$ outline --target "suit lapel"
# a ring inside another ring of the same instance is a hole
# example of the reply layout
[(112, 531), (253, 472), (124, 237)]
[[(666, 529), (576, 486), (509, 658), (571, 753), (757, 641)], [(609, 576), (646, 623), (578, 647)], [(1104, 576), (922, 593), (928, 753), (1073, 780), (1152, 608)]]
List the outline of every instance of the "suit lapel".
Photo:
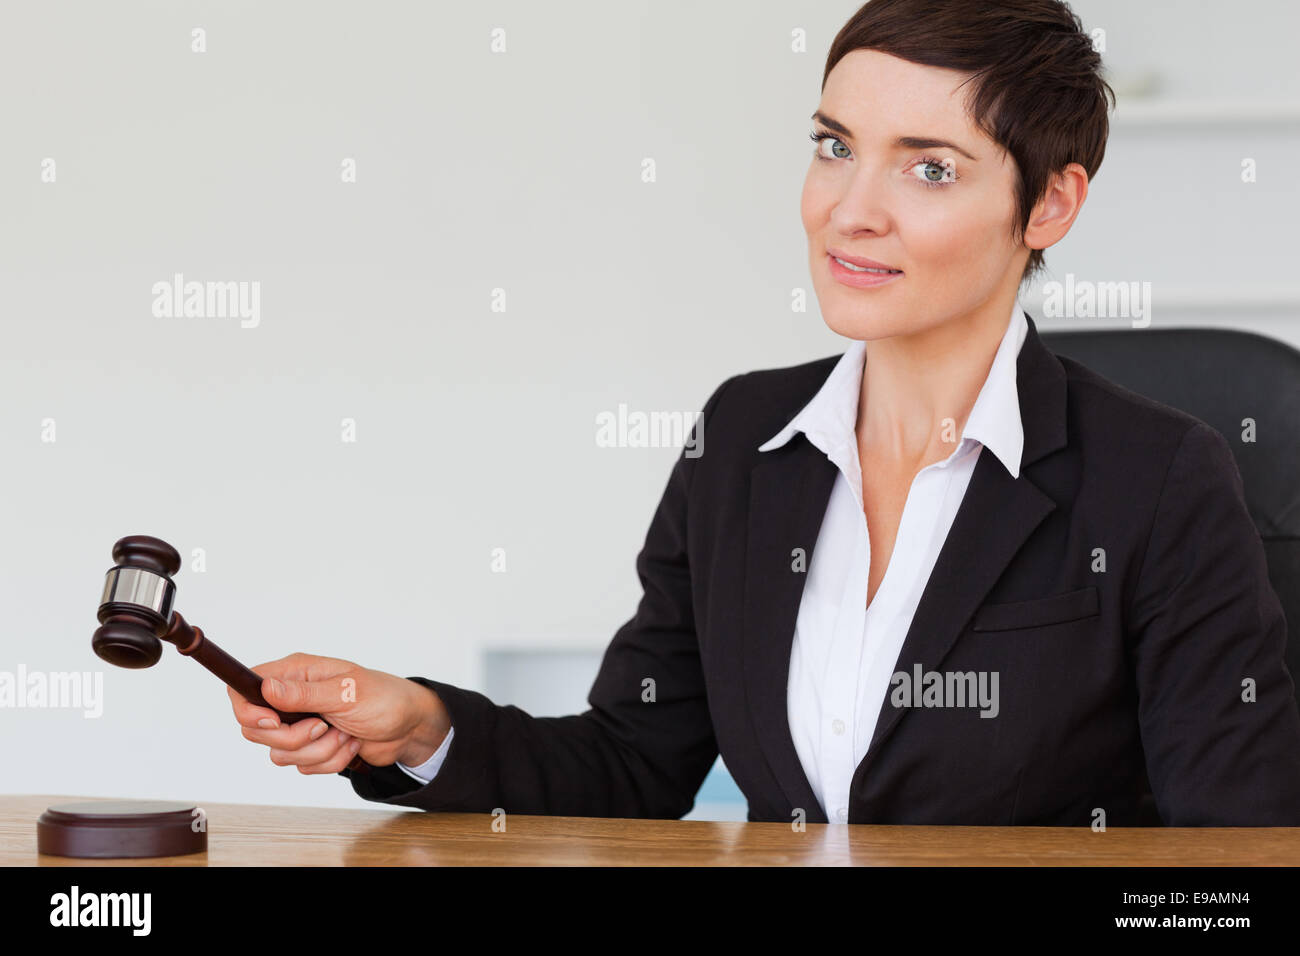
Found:
[[(1017, 387), (1024, 437), (1020, 479), (1012, 479), (995, 455), (982, 451), (960, 507), (919, 602), (894, 670), (908, 671), (918, 662), (927, 670), (937, 669), (968, 621), (1026, 540), (1056, 505), (1033, 481), (1030, 465), (1066, 444), (1066, 378), (1061, 364), (1040, 340), (1033, 320), (1026, 314), (1028, 330), (1017, 360)], [(787, 718), (787, 680), (796, 619), (806, 574), (792, 571), (792, 549), (804, 548), (810, 568), (814, 547), (838, 469), (799, 432), (783, 448), (764, 453), (751, 473), (744, 613), (744, 675), (748, 704), (763, 751), (791, 807), (806, 808), (808, 822), (827, 822), (795, 751)], [(853, 775), (853, 791), (907, 710), (891, 706), (884, 700), (870, 747)]]
[(744, 604), (744, 675), (747, 701), (764, 754), (791, 807), (805, 809), (807, 822), (823, 823), (827, 821), (797, 756), (788, 722), (787, 681), (796, 619), (806, 573), (794, 570), (795, 548), (804, 550), (805, 568), (811, 566), (813, 550), (837, 472), (836, 466), (799, 431), (781, 448), (765, 453), (751, 473)]
[[(1067, 444), (1066, 414), (1067, 384), (1062, 364), (1042, 343), (1032, 319), (1026, 314), (1028, 330), (1017, 360), (1017, 390), (1025, 439), (1019, 479), (1013, 479), (994, 455), (982, 450), (964, 497), (922, 595), (894, 670), (911, 673), (917, 663), (925, 670), (937, 670), (964, 627), (1029, 536), (1056, 506), (1055, 501), (1034, 483), (1032, 464)], [(910, 708), (892, 706), (886, 697), (881, 707), (870, 747), (854, 773), (851, 792), (856, 791), (885, 742)]]

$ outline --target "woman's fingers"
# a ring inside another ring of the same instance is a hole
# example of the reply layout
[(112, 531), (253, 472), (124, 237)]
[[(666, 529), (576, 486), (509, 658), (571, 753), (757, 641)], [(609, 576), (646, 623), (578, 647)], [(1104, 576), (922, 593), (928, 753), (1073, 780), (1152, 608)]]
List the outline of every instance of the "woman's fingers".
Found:
[(254, 704), (245, 698), (232, 688), (227, 687), (227, 692), (232, 704), (232, 709), (238, 723), (245, 727), (272, 727), (280, 725), (281, 721), (275, 711), (267, 707)]
[(270, 752), (270, 761), (279, 766), (310, 766), (324, 762), (335, 756), (340, 748), (344, 748), (354, 739), (336, 729), (331, 729), (319, 738), (296, 748), (283, 748), (271, 747)]
[[(273, 707), (283, 712), (300, 713), (321, 713), (338, 710), (346, 691), (350, 694), (355, 688), (355, 675), (351, 684), (345, 684), (344, 678), (364, 671), (351, 661), (301, 653), (294, 654), (250, 668), (262, 680), (258, 690), (270, 706), (255, 704), (232, 688), (227, 689), (237, 721), (247, 727), (275, 727), (281, 722)], [(280, 682), (273, 686), (272, 680)]]
[(334, 756), (319, 763), (299, 763), (298, 774), (336, 774), (350, 763), (356, 755), (357, 750), (361, 749), (361, 741), (352, 736), (334, 751)]
[(296, 750), (319, 738), (330, 729), (329, 724), (318, 718), (309, 718), (273, 729), (265, 729), (245, 726), (241, 726), (242, 735), (250, 741), (285, 750)]

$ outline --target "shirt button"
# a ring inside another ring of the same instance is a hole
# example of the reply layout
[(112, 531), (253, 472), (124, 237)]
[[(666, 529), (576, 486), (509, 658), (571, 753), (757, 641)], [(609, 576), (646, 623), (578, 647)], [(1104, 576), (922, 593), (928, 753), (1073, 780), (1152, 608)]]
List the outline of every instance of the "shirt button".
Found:
[(847, 808), (840, 807), (836, 812), (838, 822), (843, 823), (847, 822), (848, 813)]
[(834, 719), (832, 722), (832, 731), (836, 736), (843, 735), (846, 729), (845, 724), (841, 719)]

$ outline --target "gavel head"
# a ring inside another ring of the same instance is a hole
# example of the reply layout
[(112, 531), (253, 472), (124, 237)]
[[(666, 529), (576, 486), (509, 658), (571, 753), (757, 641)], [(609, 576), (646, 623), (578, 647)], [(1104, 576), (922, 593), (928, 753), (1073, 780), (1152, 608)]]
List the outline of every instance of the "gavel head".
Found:
[(143, 535), (133, 535), (119, 539), (112, 550), (115, 566), (107, 572), (97, 618), (101, 624), (92, 637), (92, 648), (100, 658), (114, 665), (129, 668), (147, 668), (158, 662), (162, 652), (161, 635), (167, 632), (170, 625), (175, 587), (170, 577), (180, 569), (180, 556), (176, 550), (160, 539)]

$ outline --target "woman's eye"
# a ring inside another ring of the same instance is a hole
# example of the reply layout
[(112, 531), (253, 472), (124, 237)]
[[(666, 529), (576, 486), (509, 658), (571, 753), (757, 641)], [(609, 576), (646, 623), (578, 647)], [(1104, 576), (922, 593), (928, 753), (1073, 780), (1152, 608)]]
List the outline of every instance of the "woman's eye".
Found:
[(941, 186), (956, 180), (955, 166), (951, 160), (921, 159), (912, 168), (918, 178), (930, 186)]
[[(816, 154), (818, 158), (828, 160), (834, 158), (845, 159), (851, 153), (845, 144), (829, 134), (814, 132), (809, 136), (816, 144)], [(822, 147), (822, 141), (830, 141), (832, 156), (827, 156)]]

